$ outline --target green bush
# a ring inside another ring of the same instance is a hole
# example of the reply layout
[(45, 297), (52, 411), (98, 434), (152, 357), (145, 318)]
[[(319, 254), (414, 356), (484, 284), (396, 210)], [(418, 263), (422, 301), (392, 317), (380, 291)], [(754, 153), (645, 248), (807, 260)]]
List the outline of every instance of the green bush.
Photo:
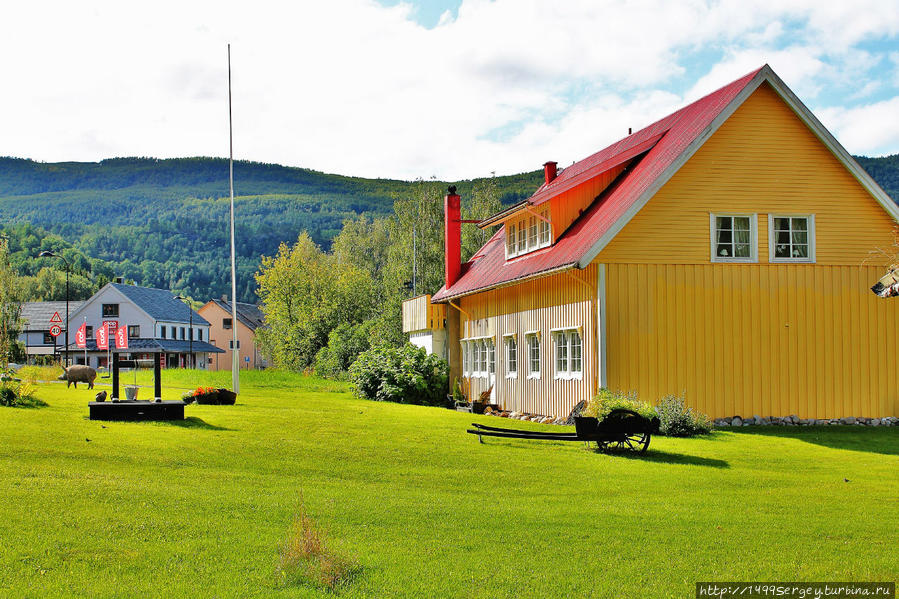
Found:
[(327, 345), (318, 351), (315, 357), (314, 373), (319, 376), (340, 379), (345, 379), (348, 369), (361, 353), (369, 349), (371, 345), (372, 329), (376, 321), (370, 320), (360, 324), (342, 323), (329, 333)]
[(593, 417), (603, 420), (613, 409), (626, 409), (631, 410), (649, 419), (657, 416), (655, 408), (647, 402), (639, 401), (635, 392), (626, 393), (618, 391), (614, 392), (602, 387), (594, 397), (590, 399), (581, 414), (582, 416)]
[(680, 437), (687, 437), (710, 433), (712, 429), (712, 423), (706, 415), (695, 411), (691, 408), (686, 406), (684, 396), (668, 395), (661, 399), (656, 409), (660, 420), (660, 433), (667, 436)]
[(46, 404), (35, 397), (33, 387), (27, 383), (15, 380), (8, 379), (0, 381), (0, 406), (9, 407), (32, 407), (45, 406)]
[(399, 348), (379, 347), (363, 352), (349, 369), (350, 380), (357, 396), (372, 400), (422, 405), (446, 405), (446, 394), (448, 389), (449, 369), (447, 362), (435, 355), (429, 354), (422, 348), (407, 344)]

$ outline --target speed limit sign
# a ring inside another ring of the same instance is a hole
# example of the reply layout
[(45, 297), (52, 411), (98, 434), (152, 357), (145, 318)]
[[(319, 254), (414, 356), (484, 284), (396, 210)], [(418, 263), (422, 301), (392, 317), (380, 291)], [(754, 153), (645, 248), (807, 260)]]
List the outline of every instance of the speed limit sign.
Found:
[(58, 337), (61, 334), (62, 330), (60, 326), (58, 325), (53, 325), (50, 329), (50, 335), (54, 337)]

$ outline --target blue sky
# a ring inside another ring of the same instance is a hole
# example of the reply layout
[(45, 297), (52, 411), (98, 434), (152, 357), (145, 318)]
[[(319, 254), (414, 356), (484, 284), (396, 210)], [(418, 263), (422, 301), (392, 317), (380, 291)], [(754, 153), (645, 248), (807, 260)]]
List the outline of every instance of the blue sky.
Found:
[(0, 95), (0, 154), (50, 161), (95, 160), (113, 156), (227, 155), (227, 79), (224, 44), (233, 43), (235, 157), (359, 176), (406, 178), (464, 178), (533, 170), (549, 159), (568, 165), (699, 97), (767, 62), (852, 154), (885, 155), (899, 152), (899, 10), (893, 0), (628, 0), (462, 0), (451, 2), (379, 0), (178, 2), (159, 0), (150, 12), (136, 5), (108, 0), (75, 3), (51, 0), (50, 4), (16, 3), (7, 7), (0, 28), (0, 52), (15, 59), (0, 63), (6, 93)]

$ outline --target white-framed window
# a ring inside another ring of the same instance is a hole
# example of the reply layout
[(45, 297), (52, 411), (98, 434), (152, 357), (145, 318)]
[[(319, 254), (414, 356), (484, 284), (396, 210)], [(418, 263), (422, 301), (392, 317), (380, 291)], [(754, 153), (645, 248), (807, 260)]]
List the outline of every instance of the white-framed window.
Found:
[(506, 378), (517, 378), (518, 372), (518, 365), (517, 342), (515, 335), (506, 335), (504, 338), (504, 345), (506, 368)]
[(507, 259), (535, 250), (550, 246), (552, 242), (552, 228), (549, 222), (550, 216), (550, 211), (548, 207), (540, 208), (539, 215), (529, 212), (524, 215), (506, 222), (506, 251)]
[(555, 379), (562, 379), (581, 378), (583, 369), (582, 350), (582, 342), (580, 329), (574, 328), (570, 329), (553, 330), (553, 342), (555, 353)]
[(769, 262), (802, 262), (811, 263), (815, 262), (815, 224), (814, 215), (789, 215), (769, 214)]
[(757, 241), (757, 214), (717, 214), (711, 213), (710, 217), (711, 239), (711, 262), (758, 262)]
[(528, 378), (540, 378), (541, 372), (541, 354), (540, 335), (537, 331), (525, 334), (527, 350), (528, 372)]
[(540, 209), (540, 213), (539, 226), (540, 230), (539, 235), (539, 243), (541, 247), (545, 247), (551, 245), (552, 237), (552, 233), (550, 221), (550, 212), (548, 207)]
[(535, 216), (530, 216), (528, 219), (528, 248), (537, 248), (539, 244), (538, 223), (539, 219)]
[(479, 378), (483, 378), (495, 373), (495, 344), (492, 338), (481, 337), (477, 338), (462, 339), (461, 344), (463, 375), (467, 377)]

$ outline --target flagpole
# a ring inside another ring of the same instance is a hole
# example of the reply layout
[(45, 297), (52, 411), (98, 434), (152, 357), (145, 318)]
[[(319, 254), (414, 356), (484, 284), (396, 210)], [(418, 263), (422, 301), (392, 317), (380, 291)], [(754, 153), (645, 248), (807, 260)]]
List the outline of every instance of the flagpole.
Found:
[(229, 124), (229, 177), (230, 199), (230, 230), (231, 252), (232, 300), (232, 384), (234, 393), (239, 393), (239, 352), (237, 328), (238, 324), (237, 315), (235, 236), (235, 217), (233, 171), (233, 136), (232, 113), (231, 70), (230, 43), (228, 43), (228, 102)]

